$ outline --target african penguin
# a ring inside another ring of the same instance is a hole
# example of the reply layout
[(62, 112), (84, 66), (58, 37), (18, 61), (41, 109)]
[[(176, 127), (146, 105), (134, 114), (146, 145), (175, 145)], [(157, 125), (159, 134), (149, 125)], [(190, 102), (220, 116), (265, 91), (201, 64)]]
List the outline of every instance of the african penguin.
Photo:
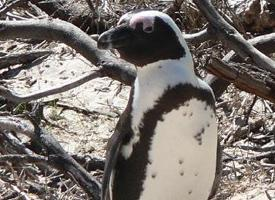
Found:
[(168, 15), (157, 11), (148, 10), (127, 13), (121, 17), (116, 27), (105, 32), (99, 37), (98, 47), (102, 49), (117, 49), (123, 59), (135, 65), (137, 70), (137, 77), (132, 87), (128, 104), (116, 127), (115, 132), (109, 140), (102, 187), (102, 200), (207, 200), (214, 190), (216, 184), (217, 149), (218, 145), (217, 136), (217, 128), (215, 114), (215, 102), (212, 90), (206, 83), (195, 76), (192, 57), (180, 30)]

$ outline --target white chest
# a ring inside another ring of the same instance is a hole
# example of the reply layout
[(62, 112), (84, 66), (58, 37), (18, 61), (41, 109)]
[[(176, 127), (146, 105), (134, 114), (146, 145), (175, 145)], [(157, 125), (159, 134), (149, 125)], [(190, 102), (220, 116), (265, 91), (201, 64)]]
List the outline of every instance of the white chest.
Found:
[(147, 166), (146, 173), (146, 178), (143, 184), (143, 191), (139, 200), (193, 200), (197, 199), (202, 200), (206, 200), (210, 193), (213, 183), (215, 175), (216, 165), (217, 137), (217, 128), (213, 111), (203, 102), (196, 100), (190, 100), (186, 105), (163, 116), (164, 121), (158, 121), (149, 151), (149, 158), (150, 162)]
[(122, 154), (126, 159), (130, 157), (133, 149), (133, 145), (139, 141), (139, 137), (138, 130), (141, 125), (142, 127), (142, 121), (145, 113), (154, 107), (158, 100), (164, 93), (169, 87), (173, 87), (178, 84), (182, 84), (187, 83), (199, 88), (199, 80), (195, 76), (192, 68), (188, 62), (185, 67), (181, 66), (185, 63), (176, 64), (174, 60), (167, 60), (165, 61), (161, 61), (158, 63), (154, 63), (154, 65), (149, 65), (141, 69), (139, 69), (137, 78), (134, 85), (134, 94), (132, 108), (132, 118), (131, 125), (135, 135), (128, 144), (122, 147)]

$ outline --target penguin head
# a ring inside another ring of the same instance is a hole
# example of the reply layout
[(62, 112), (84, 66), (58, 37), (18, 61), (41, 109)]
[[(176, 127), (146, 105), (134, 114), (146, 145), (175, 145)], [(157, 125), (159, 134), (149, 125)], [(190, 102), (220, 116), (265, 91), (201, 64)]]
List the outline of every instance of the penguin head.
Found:
[(179, 59), (183, 57), (188, 53), (190, 53), (181, 32), (173, 20), (167, 15), (159, 11), (147, 10), (145, 11), (135, 11), (124, 14), (120, 19), (117, 26), (101, 34), (98, 41), (98, 48), (103, 49), (116, 49), (120, 54), (121, 58), (139, 67), (162, 60), (173, 59)]

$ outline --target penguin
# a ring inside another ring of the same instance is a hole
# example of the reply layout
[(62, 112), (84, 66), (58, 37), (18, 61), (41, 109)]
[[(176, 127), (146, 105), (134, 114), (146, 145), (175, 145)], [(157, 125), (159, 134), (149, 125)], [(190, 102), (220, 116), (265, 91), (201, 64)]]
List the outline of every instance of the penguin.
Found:
[(195, 75), (192, 56), (179, 28), (169, 16), (161, 12), (153, 10), (132, 11), (123, 15), (118, 22), (117, 26), (101, 34), (98, 40), (98, 49), (116, 49), (121, 58), (135, 65), (138, 73), (131, 89), (128, 103), (116, 126), (114, 133), (109, 140), (107, 146), (106, 161), (103, 178), (102, 189), (102, 200), (208, 200), (217, 188), (218, 166), (219, 161), (217, 127), (215, 109), (215, 101), (213, 93), (210, 87)]

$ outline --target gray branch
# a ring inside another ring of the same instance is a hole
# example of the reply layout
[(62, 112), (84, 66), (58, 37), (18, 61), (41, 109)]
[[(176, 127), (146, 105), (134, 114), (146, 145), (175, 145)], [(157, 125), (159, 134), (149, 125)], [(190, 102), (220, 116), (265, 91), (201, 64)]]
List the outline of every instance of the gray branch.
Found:
[(275, 62), (271, 59), (262, 53), (246, 41), (243, 37), (237, 30), (224, 20), (220, 14), (216, 10), (211, 3), (210, 0), (194, 0), (195, 3), (207, 19), (211, 26), (211, 30), (223, 43), (227, 45), (235, 51), (244, 59), (251, 58), (256, 65), (261, 68), (271, 72), (275, 74)]
[(93, 71), (74, 80), (64, 83), (61, 85), (47, 89), (42, 90), (25, 95), (21, 95), (17, 94), (2, 86), (0, 86), (0, 96), (1, 96), (7, 99), (12, 102), (19, 103), (27, 102), (39, 99), (47, 96), (56, 94), (64, 92), (79, 86), (91, 80), (96, 78), (101, 77), (101, 75), (100, 70), (98, 71)]

